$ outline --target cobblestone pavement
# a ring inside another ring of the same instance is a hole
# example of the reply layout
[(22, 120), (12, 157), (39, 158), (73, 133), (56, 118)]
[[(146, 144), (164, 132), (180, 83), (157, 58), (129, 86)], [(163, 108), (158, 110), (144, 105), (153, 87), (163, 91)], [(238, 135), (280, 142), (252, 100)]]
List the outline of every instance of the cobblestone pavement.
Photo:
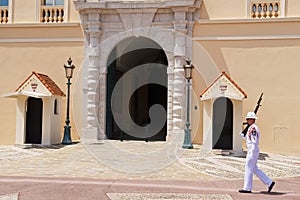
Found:
[[(45, 146), (36, 145), (4, 146), (0, 146), (0, 176), (21, 176), (44, 177), (82, 177), (86, 178), (119, 179), (166, 180), (188, 180), (211, 179), (243, 179), (245, 157), (240, 157), (216, 155), (212, 152), (205, 152), (201, 151), (201, 146), (194, 145), (194, 149), (184, 150), (181, 147), (169, 145), (164, 142), (147, 142), (127, 141), (123, 142), (115, 141), (107, 141), (103, 143), (87, 144), (77, 144), (66, 146), (59, 145)], [(300, 157), (294, 156), (285, 156), (277, 154), (266, 153), (262, 153), (258, 162), (259, 167), (268, 175), (273, 178), (295, 177), (300, 176)]]
[[(244, 166), (245, 162), (246, 152), (242, 156), (216, 155), (213, 151), (209, 152), (202, 152), (199, 157), (199, 152), (201, 152), (201, 146), (193, 150), (189, 150), (179, 158), (179, 162), (188, 167), (199, 172), (199, 173), (203, 173), (213, 177), (224, 179), (240, 179), (244, 178)], [(300, 176), (300, 157), (294, 156), (289, 156), (270, 153), (260, 153), (258, 163), (258, 167), (263, 171), (270, 177), (275, 178), (280, 178), (295, 177)]]
[[(147, 143), (143, 142), (128, 142), (110, 141), (105, 143), (87, 144), (78, 144), (66, 146), (56, 145), (50, 147), (32, 146), (0, 146), (0, 176), (19, 176), (42, 177), (62, 177), (106, 179), (134, 179), (151, 180), (156, 179), (163, 180), (176, 179), (183, 180), (189, 178), (196, 180), (200, 178), (210, 178), (209, 176), (190, 170), (185, 170), (186, 167), (179, 163), (174, 156), (161, 166), (159, 163), (164, 160), (155, 154), (156, 157), (148, 157), (147, 151), (157, 151), (157, 149), (165, 149), (165, 144), (158, 142), (151, 142)], [(143, 169), (149, 169), (149, 165), (153, 166), (153, 170), (144, 170), (136, 172), (132, 170), (132, 167)], [(117, 153), (116, 152), (115, 148), (119, 149)]]
[(221, 194), (178, 194), (158, 193), (151, 193), (153, 194), (145, 193), (108, 193), (107, 196), (112, 200), (156, 200), (160, 199), (169, 200), (212, 200), (210, 199), (217, 200), (231, 200), (233, 199), (229, 196), (231, 195)]
[[(115, 200), (123, 199), (138, 200), (155, 199), (159, 200), (166, 199), (241, 199), (281, 199), (299, 199), (299, 193), (297, 187), (300, 175), (300, 157), (294, 156), (287, 156), (269, 153), (261, 153), (258, 163), (259, 167), (268, 175), (277, 182), (275, 191), (271, 197), (262, 192), (254, 192), (255, 196), (241, 196), (237, 191), (242, 184), (245, 156), (219, 155), (214, 151), (204, 152), (199, 145), (194, 145), (194, 149), (182, 149), (181, 145), (169, 144), (164, 142), (112, 141), (86, 144), (79, 143), (67, 146), (60, 145), (44, 146), (38, 145), (0, 146), (0, 200), (27, 199), (85, 199), (88, 194), (90, 199)], [(256, 184), (255, 190), (262, 191), (267, 190), (263, 184)], [(78, 192), (74, 194), (74, 187)], [(256, 177), (254, 182), (259, 183)]]
[(18, 200), (18, 198), (19, 194), (17, 193), (15, 194), (10, 194), (4, 195), (0, 195), (0, 200)]

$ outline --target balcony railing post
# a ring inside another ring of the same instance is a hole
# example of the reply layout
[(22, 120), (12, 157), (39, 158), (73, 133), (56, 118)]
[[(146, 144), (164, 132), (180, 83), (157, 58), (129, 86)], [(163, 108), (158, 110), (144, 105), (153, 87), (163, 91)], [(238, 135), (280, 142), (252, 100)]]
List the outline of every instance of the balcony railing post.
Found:
[(271, 18), (280, 16), (280, 1), (278, 0), (269, 1), (265, 0), (257, 1), (258, 0), (253, 0), (251, 3), (251, 17), (254, 18)]
[(0, 23), (8, 23), (8, 8), (6, 6), (2, 6), (1, 8), (0, 6)]
[(58, 6), (42, 6), (41, 9), (41, 22), (46, 23), (59, 23), (64, 21), (64, 7)]

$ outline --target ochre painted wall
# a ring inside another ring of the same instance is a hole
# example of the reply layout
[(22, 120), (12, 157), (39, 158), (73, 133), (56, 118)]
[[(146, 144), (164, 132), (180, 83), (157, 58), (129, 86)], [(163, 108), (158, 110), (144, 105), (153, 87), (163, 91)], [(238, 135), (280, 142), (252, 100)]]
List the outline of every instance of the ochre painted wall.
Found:
[[(257, 22), (253, 23), (246, 20), (245, 22), (217, 22), (212, 21), (208, 23), (199, 23), (195, 25), (194, 38), (207, 52), (215, 63), (219, 71), (226, 71), (237, 84), (248, 94), (248, 98), (243, 101), (243, 117), (249, 111), (253, 111), (259, 96), (261, 92), (264, 92), (262, 106), (258, 113), (259, 120), (256, 121), (261, 130), (261, 150), (279, 152), (300, 153), (299, 145), (300, 141), (297, 124), (298, 119), (300, 119), (300, 104), (298, 103), (300, 99), (299, 65), (300, 49), (300, 39), (290, 37), (299, 33), (300, 22), (295, 20), (286, 20), (269, 23), (263, 22)], [(194, 47), (193, 61), (197, 68), (203, 68), (202, 64), (210, 67), (202, 61)], [(194, 90), (198, 92), (205, 88), (202, 84), (194, 84)], [(202, 129), (200, 126), (196, 134), (202, 135)], [(215, 30), (223, 30), (218, 32)]]
[(37, 22), (37, 9), (36, 0), (27, 1), (17, 0), (15, 1), (13, 1), (13, 5), (8, 5), (13, 7), (13, 22), (16, 23), (32, 23)]
[[(63, 65), (67, 63), (67, 59), (71, 56), (74, 64), (76, 67), (74, 77), (72, 80), (72, 89), (75, 89), (75, 85), (78, 85), (77, 78), (80, 83), (80, 77), (78, 78), (77, 73), (79, 73), (83, 60), (83, 41), (59, 42), (51, 42), (51, 39), (66, 38), (67, 35), (70, 39), (75, 38), (79, 39), (82, 38), (82, 32), (81, 28), (78, 24), (70, 27), (57, 26), (45, 27), (40, 27), (36, 26), (30, 27), (15, 26), (7, 27), (0, 27), (0, 36), (1, 40), (0, 47), (0, 55), (1, 71), (0, 78), (1, 82), (0, 87), (0, 93), (1, 95), (15, 91), (18, 86), (34, 71), (46, 74), (51, 77), (64, 92), (67, 93), (66, 86), (66, 79)], [(15, 140), (16, 114), (16, 100), (14, 99), (0, 98), (0, 108), (2, 112), (0, 116), (1, 123), (0, 138), (0, 144), (14, 144)], [(79, 135), (73, 120), (74, 120), (72, 110), (71, 113), (71, 118), (72, 134), (74, 139), (78, 139)], [(62, 128), (65, 120), (65, 113), (66, 97), (63, 100), (63, 107), (61, 113), (63, 113), (62, 122)], [(10, 42), (13, 41), (19, 41), (19, 39), (26, 39), (30, 42)], [(33, 39), (40, 39), (44, 42), (38, 42)]]
[(242, 18), (246, 18), (247, 16), (246, 6), (247, 0), (203, 0), (200, 12), (201, 19), (233, 19), (233, 18), (237, 19)]
[[(74, 8), (72, 0), (65, 0), (65, 17), (67, 20), (62, 23), (39, 23), (39, 17), (41, 5), (39, 1), (33, 0), (29, 1), (19, 0), (15, 0), (8, 6), (12, 16), (11, 23), (4, 24), (0, 24), (0, 55), (1, 70), (0, 79), (2, 84), (0, 86), (0, 95), (7, 93), (12, 92), (34, 71), (49, 75), (66, 94), (66, 82), (63, 65), (66, 64), (66, 60), (71, 56), (76, 67), (74, 77), (72, 80), (72, 95), (80, 95), (79, 88), (81, 84), (81, 79), (78, 73), (82, 73), (80, 69), (83, 61), (83, 32), (79, 23), (78, 13)], [(0, 116), (1, 123), (0, 138), (0, 144), (15, 144), (16, 116), (16, 99), (0, 98), (0, 108), (2, 112)], [(81, 97), (77, 98), (71, 98), (71, 104), (74, 100), (76, 110), (78, 114), (74, 116), (71, 106), (71, 122), (73, 139), (79, 139), (81, 124), (81, 110), (78, 106), (81, 102)], [(64, 98), (62, 112), (62, 128), (65, 120), (65, 115), (66, 98)]]
[(286, 17), (299, 17), (300, 14), (299, 9), (300, 11), (300, 1), (298, 0), (286, 0)]
[[(203, 0), (202, 3), (201, 7), (200, 12), (201, 19), (212, 19), (210, 20), (217, 19), (221, 20), (228, 19), (245, 19), (250, 18), (250, 13), (251, 9), (250, 4), (251, 6), (251, 0)], [(279, 16), (282, 17), (299, 17), (300, 13), (299, 14), (300, 6), (300, 1), (298, 0), (283, 0), (279, 2), (282, 3), (283, 8), (282, 9), (283, 16)], [(269, 0), (265, 1), (262, 0), (261, 2), (270, 2)]]
[[(12, 8), (12, 22), (15, 23), (39, 23), (40, 17), (40, 11), (41, 5), (42, 7), (41, 1), (33, 0), (13, 0), (11, 5), (8, 6)], [(66, 20), (63, 22), (79, 22), (79, 16), (77, 11), (75, 10), (74, 5), (72, 0), (65, 0), (64, 7), (64, 11), (65, 11), (64, 15)]]

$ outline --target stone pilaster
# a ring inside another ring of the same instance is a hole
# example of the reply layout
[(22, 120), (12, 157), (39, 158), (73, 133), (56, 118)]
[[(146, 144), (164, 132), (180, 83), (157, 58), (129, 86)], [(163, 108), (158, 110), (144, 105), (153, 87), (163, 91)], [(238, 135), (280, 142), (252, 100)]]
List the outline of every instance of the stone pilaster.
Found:
[[(106, 139), (106, 106), (107, 82), (106, 83), (107, 75), (107, 67), (105, 66), (100, 66), (100, 75), (99, 79), (97, 92), (99, 96), (99, 100), (98, 104), (99, 108), (98, 109), (99, 111), (97, 115), (98, 116), (99, 128), (98, 139)], [(101, 56), (101, 53), (100, 54)]]
[(173, 130), (184, 130), (185, 110), (185, 80), (183, 72), (183, 66), (185, 63), (185, 59), (190, 56), (186, 54), (186, 35), (188, 31), (187, 26), (186, 16), (187, 8), (173, 8), (174, 14), (174, 19), (173, 23), (175, 32), (174, 45), (175, 43), (174, 52), (174, 66), (173, 99)]
[(87, 79), (86, 83), (87, 88), (86, 88), (84, 96), (86, 104), (86, 107), (83, 107), (84, 111), (86, 108), (85, 116), (83, 116), (83, 119), (85, 127), (83, 129), (82, 140), (90, 140), (94, 141), (98, 140), (99, 124), (98, 118), (99, 110), (99, 95), (97, 91), (98, 87), (100, 70), (99, 65), (99, 45), (101, 33), (101, 29), (100, 14), (95, 10), (89, 10), (87, 16), (88, 20), (85, 24), (86, 29), (85, 30), (85, 34), (88, 38), (88, 47), (85, 48), (85, 53), (87, 61), (85, 62), (87, 69)]
[(168, 98), (167, 115), (167, 141), (168, 141), (172, 140), (170, 138), (171, 132), (173, 128), (173, 102), (174, 94), (173, 90), (174, 82), (173, 84), (174, 76), (174, 67), (171, 65), (169, 65), (167, 69), (168, 77)]

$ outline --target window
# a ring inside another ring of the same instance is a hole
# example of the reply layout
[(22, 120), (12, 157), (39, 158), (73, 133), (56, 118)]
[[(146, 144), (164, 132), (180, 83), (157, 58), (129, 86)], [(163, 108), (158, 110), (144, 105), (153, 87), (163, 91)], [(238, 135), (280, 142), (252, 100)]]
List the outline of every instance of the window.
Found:
[(51, 6), (55, 6), (55, 5), (59, 6), (64, 5), (64, 0), (43, 0), (42, 3), (42, 5)]
[(58, 107), (57, 103), (57, 99), (55, 99), (54, 104), (54, 114), (57, 115), (58, 114), (57, 107)]
[(8, 6), (8, 0), (0, 0), (0, 6)]

